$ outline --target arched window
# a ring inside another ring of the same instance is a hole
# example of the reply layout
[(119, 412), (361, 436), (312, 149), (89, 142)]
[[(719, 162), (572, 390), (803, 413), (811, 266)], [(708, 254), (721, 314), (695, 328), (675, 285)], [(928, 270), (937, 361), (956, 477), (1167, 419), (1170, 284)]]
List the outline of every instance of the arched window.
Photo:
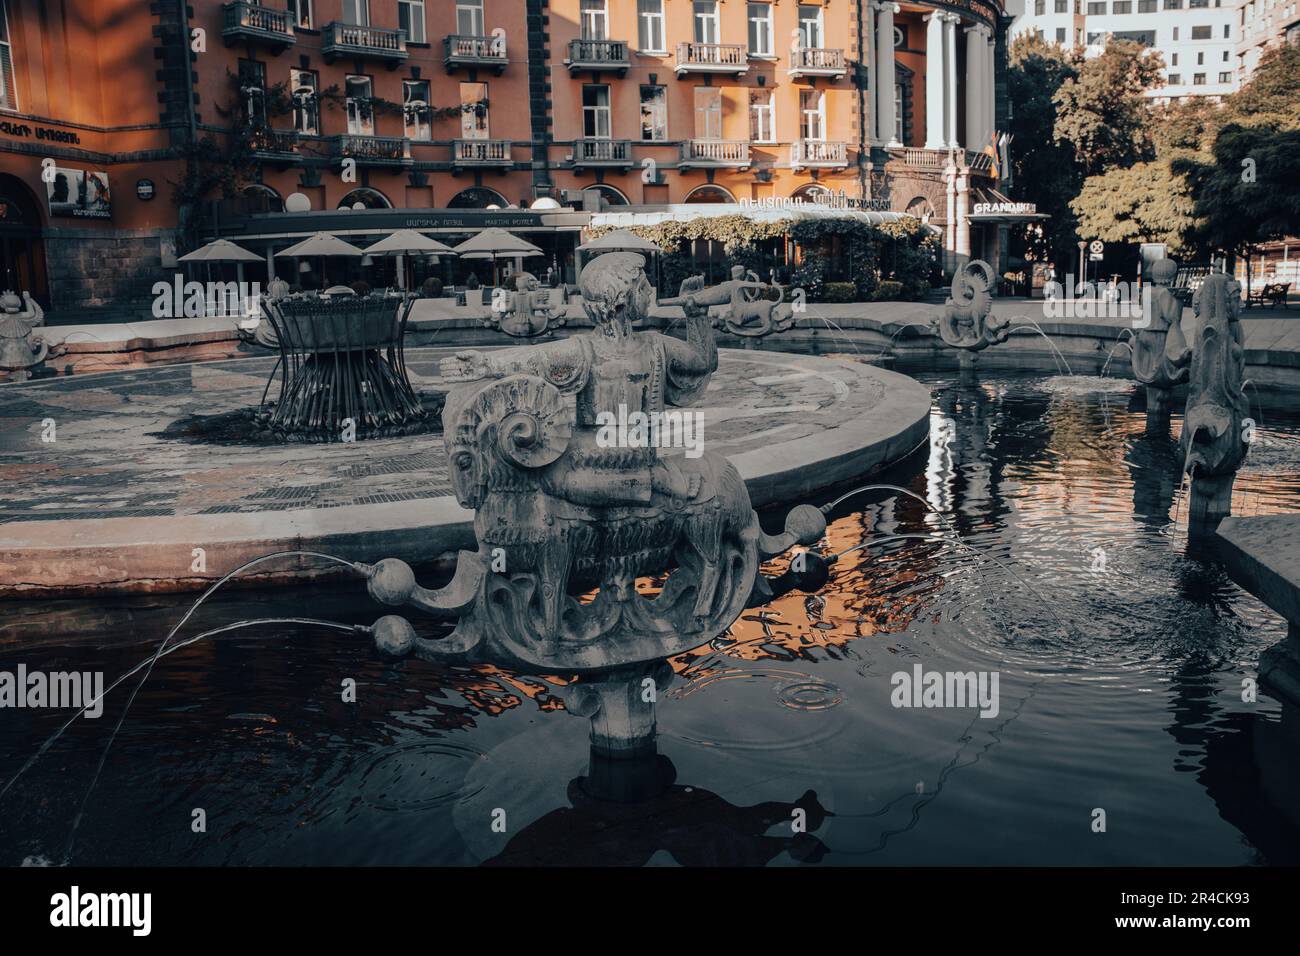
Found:
[(250, 184), (241, 191), (245, 201), (245, 205), (249, 212), (284, 212), (284, 202), (275, 190), (263, 184)]
[(712, 204), (723, 203), (735, 204), (736, 200), (732, 194), (722, 187), (710, 184), (697, 187), (685, 198), (685, 203), (708, 203)]
[(614, 187), (603, 184), (595, 184), (582, 190), (588, 193), (594, 193), (600, 197), (602, 209), (613, 206), (625, 206), (629, 204), (625, 195)]
[(907, 214), (919, 219), (923, 222), (928, 222), (934, 215), (934, 208), (930, 201), (924, 196), (917, 196), (910, 201), (904, 209)]
[(368, 187), (361, 187), (351, 191), (342, 198), (336, 208), (341, 209), (353, 209), (358, 202), (363, 208), (372, 209), (392, 208), (392, 204), (383, 194), (376, 190)]
[(487, 187), (475, 186), (466, 189), (454, 196), (448, 204), (448, 208), (470, 209), (475, 208), (480, 209), (495, 206), (506, 208), (510, 203), (499, 193)]
[(832, 191), (824, 185), (817, 183), (808, 183), (801, 186), (792, 192), (790, 198), (807, 202), (815, 202), (824, 201), (832, 195)]

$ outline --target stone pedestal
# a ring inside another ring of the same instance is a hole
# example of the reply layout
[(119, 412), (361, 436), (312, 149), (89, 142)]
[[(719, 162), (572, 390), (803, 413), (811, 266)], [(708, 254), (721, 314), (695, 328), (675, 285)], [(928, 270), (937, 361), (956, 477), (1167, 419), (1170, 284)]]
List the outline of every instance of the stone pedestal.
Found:
[(1189, 498), (1189, 534), (1193, 536), (1212, 534), (1223, 519), (1230, 515), (1232, 491), (1236, 473), (1219, 476), (1192, 477)]
[(1165, 436), (1169, 434), (1172, 397), (1172, 390), (1150, 386), (1146, 386), (1146, 434), (1152, 436)]

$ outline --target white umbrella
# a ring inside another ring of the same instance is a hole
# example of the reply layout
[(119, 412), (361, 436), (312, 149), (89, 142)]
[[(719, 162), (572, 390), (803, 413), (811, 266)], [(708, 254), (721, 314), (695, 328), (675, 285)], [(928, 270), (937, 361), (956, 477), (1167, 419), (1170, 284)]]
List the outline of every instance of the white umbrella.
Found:
[(413, 230), (403, 229), (397, 231), (366, 248), (367, 255), (397, 255), (397, 273), (399, 288), (406, 288), (405, 277), (404, 257), (406, 253), (428, 254), (442, 254), (457, 255), (456, 251), (447, 245)]
[[(323, 258), (334, 256), (340, 257), (359, 258), (365, 255), (364, 250), (327, 233), (319, 232), (278, 253), (279, 255), (297, 258), (305, 258), (315, 256)], [(324, 270), (322, 261), (322, 286), (324, 283)]]
[(177, 259), (181, 262), (236, 262), (237, 282), (243, 283), (243, 263), (251, 261), (263, 262), (262, 257), (239, 246), (225, 239), (217, 239)]
[(479, 259), (491, 259), (494, 267), (494, 284), (496, 280), (496, 262), (498, 258), (514, 258), (546, 255), (542, 249), (502, 229), (493, 227), (481, 230), (478, 234), (456, 246), (455, 250), (462, 258)]
[(658, 253), (662, 252), (659, 246), (627, 230), (613, 230), (598, 238), (584, 243), (576, 247), (578, 250), (590, 252), (613, 251), (626, 251), (652, 253)]

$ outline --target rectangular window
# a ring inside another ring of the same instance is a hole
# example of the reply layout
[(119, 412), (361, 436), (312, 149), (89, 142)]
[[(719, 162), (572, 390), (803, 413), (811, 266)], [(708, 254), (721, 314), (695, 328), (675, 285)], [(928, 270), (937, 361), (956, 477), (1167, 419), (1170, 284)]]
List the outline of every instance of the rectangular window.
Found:
[(1124, 15), (1131, 14), (1132, 10), (1132, 0), (1114, 0), (1112, 7), (1112, 13), (1116, 15)]
[(1064, 44), (1066, 40), (1066, 28), (1056, 28), (1056, 42), (1059, 44)]
[(1205, 85), (1206, 79), (1206, 74), (1202, 73), (1197, 73), (1193, 75), (1193, 85)]
[(319, 102), (317, 97), (319, 85), (318, 77), (315, 71), (290, 69), (290, 95), (293, 105), (294, 128), (299, 134), (319, 135)]
[(480, 140), (489, 138), (488, 84), (484, 82), (460, 82), (461, 134), (463, 139)]
[(610, 98), (609, 85), (599, 84), (583, 85), (582, 95), (583, 105), (583, 137), (608, 139), (611, 135)]
[(798, 8), (798, 17), (801, 43), (804, 47), (814, 49), (825, 47), (823, 9), (820, 5), (800, 4)]
[(1188, 7), (1192, 9), (1201, 8), (1209, 8), (1209, 0), (1189, 0)]
[(240, 86), (241, 111), (245, 121), (250, 127), (261, 128), (266, 126), (265, 97), (265, 64), (255, 61), (241, 59), (238, 63), (238, 78)]
[(374, 135), (374, 118), (372, 98), (372, 83), (370, 77), (361, 75), (347, 75), (345, 82), (345, 93), (348, 133), (354, 135)]
[(463, 36), (485, 36), (483, 0), (457, 0), (456, 8), (457, 28), (457, 34)]
[(1193, 26), (1191, 32), (1191, 40), (1207, 40), (1212, 38), (1211, 25), (1202, 25), (1200, 26)]
[(1181, 85), (1182, 82), (1181, 75), (1177, 73), (1169, 73), (1167, 77), (1167, 85)]
[(1035, 0), (1034, 12), (1036, 16), (1041, 16), (1045, 14), (1046, 5), (1045, 0)]
[(666, 87), (660, 85), (644, 85), (640, 87), (641, 119), (641, 137), (643, 141), (666, 141), (668, 136)]
[(1068, 10), (1069, 0), (1055, 0), (1054, 9), (1054, 13), (1064, 13), (1069, 12)]
[(1179, 27), (1176, 26), (1172, 28), (1172, 41), (1179, 41)]
[(776, 142), (774, 108), (772, 91), (767, 89), (750, 89), (751, 120), (750, 139), (756, 143), (771, 143)]
[(1230, 61), (1230, 52), (1225, 50), (1222, 54), (1222, 61), (1226, 63)]
[(399, 28), (406, 32), (408, 41), (416, 43), (426, 43), (425, 22), (425, 0), (398, 0), (398, 10)]
[(1225, 72), (1220, 72), (1219, 77), (1219, 83), (1224, 84), (1232, 82), (1232, 74), (1230, 70)]
[(608, 13), (606, 0), (580, 0), (580, 29), (582, 39), (591, 40), (604, 40), (608, 38)]
[(1183, 0), (1164, 0), (1164, 9), (1168, 10), (1173, 9), (1181, 9), (1183, 5)]
[(748, 23), (748, 53), (758, 56), (769, 56), (773, 55), (772, 30), (772, 7), (770, 3), (747, 3)]
[(895, 142), (910, 145), (910, 138), (905, 135), (904, 124), (904, 101), (903, 88), (901, 84), (895, 84)]
[(1096, 2), (1095, 1), (1087, 3), (1087, 11), (1088, 15), (1104, 15), (1106, 12), (1106, 2)]
[(313, 28), (312, 0), (288, 0), (287, 8), (292, 15), (294, 24), (297, 28), (308, 29)]
[(663, 0), (637, 0), (638, 10), (639, 49), (644, 52), (665, 52)]
[(7, 4), (4, 0), (0, 0), (0, 109), (14, 111), (18, 110), (18, 103), (12, 57), (12, 49), (8, 23)]
[(805, 89), (800, 91), (800, 137), (805, 140), (824, 140), (825, 132), (824, 95), (822, 91)]
[(1137, 11), (1139, 13), (1146, 13), (1157, 12), (1157, 0), (1138, 0)]
[(1223, 39), (1229, 39), (1231, 35), (1230, 32), (1230, 24), (1223, 24)]
[(1176, 52), (1171, 54), (1171, 66), (1178, 66), (1179, 54)]
[(1204, 52), (1197, 52), (1197, 66), (1204, 65), (1204, 60), (1205, 56)]
[(693, 0), (694, 40), (698, 43), (716, 44), (720, 42), (719, 18), (718, 3), (714, 0)]
[(368, 0), (342, 0), (342, 12), (341, 19), (344, 23), (363, 26), (369, 26), (369, 5)]
[(428, 80), (403, 80), (403, 101), (404, 135), (411, 140), (431, 141), (431, 112), (429, 100), (430, 86)]
[(695, 138), (703, 140), (720, 140), (722, 136), (722, 104), (720, 87), (696, 87), (694, 90)]

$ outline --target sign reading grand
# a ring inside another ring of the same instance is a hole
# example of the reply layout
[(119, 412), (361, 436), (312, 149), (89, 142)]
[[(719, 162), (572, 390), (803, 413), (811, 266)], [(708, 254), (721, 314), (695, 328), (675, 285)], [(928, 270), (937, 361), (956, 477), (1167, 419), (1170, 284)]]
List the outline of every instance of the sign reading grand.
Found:
[(100, 218), (111, 219), (111, 197), (107, 172), (64, 168), (52, 166), (42, 172), (46, 183), (48, 207), (51, 217)]
[(973, 204), (972, 215), (978, 216), (983, 215), (1029, 215), (1036, 214), (1036, 204), (1028, 202), (1009, 202), (981, 202)]

